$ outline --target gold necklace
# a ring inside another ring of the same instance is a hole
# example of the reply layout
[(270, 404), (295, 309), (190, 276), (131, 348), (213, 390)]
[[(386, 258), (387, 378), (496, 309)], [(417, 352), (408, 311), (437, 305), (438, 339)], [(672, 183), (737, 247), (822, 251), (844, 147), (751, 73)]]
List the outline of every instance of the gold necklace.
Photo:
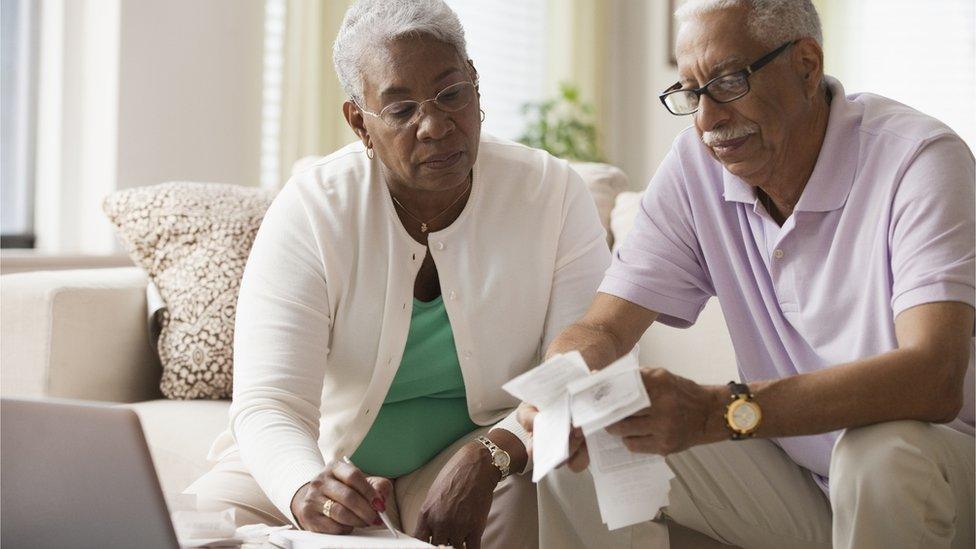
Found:
[(422, 233), (426, 233), (429, 229), (428, 224), (443, 215), (462, 199), (472, 186), (473, 178), (462, 192), (444, 209), (440, 212), (426, 221), (422, 220), (408, 209), (391, 193), (390, 195), (396, 205), (400, 207), (408, 216), (421, 223), (420, 229)]

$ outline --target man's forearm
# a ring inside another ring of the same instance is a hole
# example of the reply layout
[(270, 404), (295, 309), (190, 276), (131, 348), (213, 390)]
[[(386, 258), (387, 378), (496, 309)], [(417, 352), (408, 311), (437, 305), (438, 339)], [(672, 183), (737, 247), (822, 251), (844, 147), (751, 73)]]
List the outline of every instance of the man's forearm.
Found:
[(579, 351), (589, 367), (593, 370), (601, 369), (624, 355), (629, 349), (620, 349), (624, 345), (619, 342), (610, 330), (604, 329), (599, 326), (578, 322), (566, 329), (553, 340), (546, 352), (547, 359), (553, 355), (573, 351)]
[[(763, 413), (763, 419), (755, 435), (761, 437), (779, 437), (809, 435), (882, 422), (905, 419), (933, 422), (949, 422), (956, 416), (962, 404), (962, 384), (968, 357), (935, 357), (931, 354), (909, 349), (900, 349), (888, 353), (823, 370), (770, 381), (757, 381), (748, 385)], [(724, 422), (718, 422), (711, 428), (713, 440), (722, 440), (729, 435), (723, 431)]]

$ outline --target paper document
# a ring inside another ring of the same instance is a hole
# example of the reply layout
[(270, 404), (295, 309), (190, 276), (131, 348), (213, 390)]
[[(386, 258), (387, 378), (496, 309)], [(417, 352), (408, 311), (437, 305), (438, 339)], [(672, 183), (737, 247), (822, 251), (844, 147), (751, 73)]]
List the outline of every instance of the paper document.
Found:
[(517, 398), (541, 409), (554, 402), (566, 393), (566, 386), (571, 382), (588, 376), (589, 370), (580, 353), (575, 351), (571, 353), (555, 355), (540, 365), (514, 378), (503, 385), (503, 389)]
[(591, 462), (589, 468), (593, 477), (602, 519), (611, 530), (654, 519), (660, 508), (667, 505), (671, 479), (674, 475), (662, 456), (630, 452), (619, 437), (606, 433), (605, 428), (651, 405), (634, 354), (630, 353), (602, 370), (590, 372), (579, 352), (553, 356), (541, 365), (509, 381), (502, 387), (514, 396), (540, 409), (533, 423), (533, 481), (537, 482), (569, 457), (569, 433), (573, 425), (583, 428)]
[(569, 457), (569, 437), (571, 426), (569, 398), (566, 388), (570, 382), (587, 378), (589, 370), (579, 352), (573, 352), (554, 356), (539, 366), (511, 380), (503, 385), (503, 389), (521, 400), (537, 407), (540, 411), (533, 422), (533, 481), (538, 482), (550, 471), (559, 465)]
[(284, 549), (318, 549), (349, 548), (405, 548), (430, 547), (434, 546), (400, 532), (398, 537), (386, 529), (377, 529), (357, 530), (351, 535), (337, 535), (323, 534), (306, 531), (288, 530), (272, 533), (268, 542)]
[(625, 447), (621, 438), (610, 434), (601, 428), (585, 434), (591, 463), (589, 469), (593, 477), (602, 519), (611, 530), (654, 519), (661, 508), (669, 503), (670, 480), (675, 476), (661, 455), (634, 453)]
[(642, 381), (634, 355), (628, 354), (603, 370), (597, 371), (584, 378), (573, 381), (567, 387), (571, 401), (571, 409), (573, 425), (583, 428), (584, 432), (604, 428), (632, 415), (636, 412), (651, 405)]
[(569, 458), (569, 439), (571, 427), (569, 396), (565, 394), (552, 404), (540, 410), (534, 420), (533, 425), (534, 439), (533, 437), (534, 464), (532, 478), (533, 482), (539, 482), (547, 473), (561, 464)]

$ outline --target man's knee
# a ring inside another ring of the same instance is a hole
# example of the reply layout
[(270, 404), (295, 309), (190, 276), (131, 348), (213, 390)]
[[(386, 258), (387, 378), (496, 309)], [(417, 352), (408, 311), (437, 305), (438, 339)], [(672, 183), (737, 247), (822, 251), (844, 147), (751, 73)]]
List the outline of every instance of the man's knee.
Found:
[(514, 512), (535, 515), (537, 514), (537, 504), (536, 485), (531, 481), (531, 477), (527, 475), (512, 475), (504, 481), (495, 489), (494, 498), (502, 507), (510, 509)]
[(587, 494), (592, 494), (595, 498), (595, 490), (591, 476), (588, 470), (578, 473), (571, 471), (568, 467), (564, 466), (551, 471), (538, 483), (537, 488), (540, 495), (540, 502), (554, 499), (563, 502)]
[(838, 491), (869, 483), (875, 479), (887, 484), (907, 473), (927, 474), (936, 472), (935, 451), (937, 444), (932, 438), (936, 435), (934, 425), (918, 421), (904, 420), (888, 422), (845, 430), (835, 444), (831, 458), (830, 473), (831, 497)]

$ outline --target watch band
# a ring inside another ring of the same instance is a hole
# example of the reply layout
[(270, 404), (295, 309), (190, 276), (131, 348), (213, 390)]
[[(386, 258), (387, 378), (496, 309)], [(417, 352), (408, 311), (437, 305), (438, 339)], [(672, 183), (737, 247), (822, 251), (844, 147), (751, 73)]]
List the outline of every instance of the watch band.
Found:
[(746, 384), (740, 383), (734, 381), (730, 381), (727, 385), (730, 389), (732, 396), (733, 401), (741, 395), (745, 395), (750, 400), (754, 397)]
[[(490, 453), (492, 464), (500, 471), (502, 480), (509, 476), (510, 472), (510, 459), (507, 453), (485, 436), (478, 436), (477, 441), (487, 448)], [(501, 454), (503, 454), (507, 459), (502, 460), (502, 464), (495, 458)]]

